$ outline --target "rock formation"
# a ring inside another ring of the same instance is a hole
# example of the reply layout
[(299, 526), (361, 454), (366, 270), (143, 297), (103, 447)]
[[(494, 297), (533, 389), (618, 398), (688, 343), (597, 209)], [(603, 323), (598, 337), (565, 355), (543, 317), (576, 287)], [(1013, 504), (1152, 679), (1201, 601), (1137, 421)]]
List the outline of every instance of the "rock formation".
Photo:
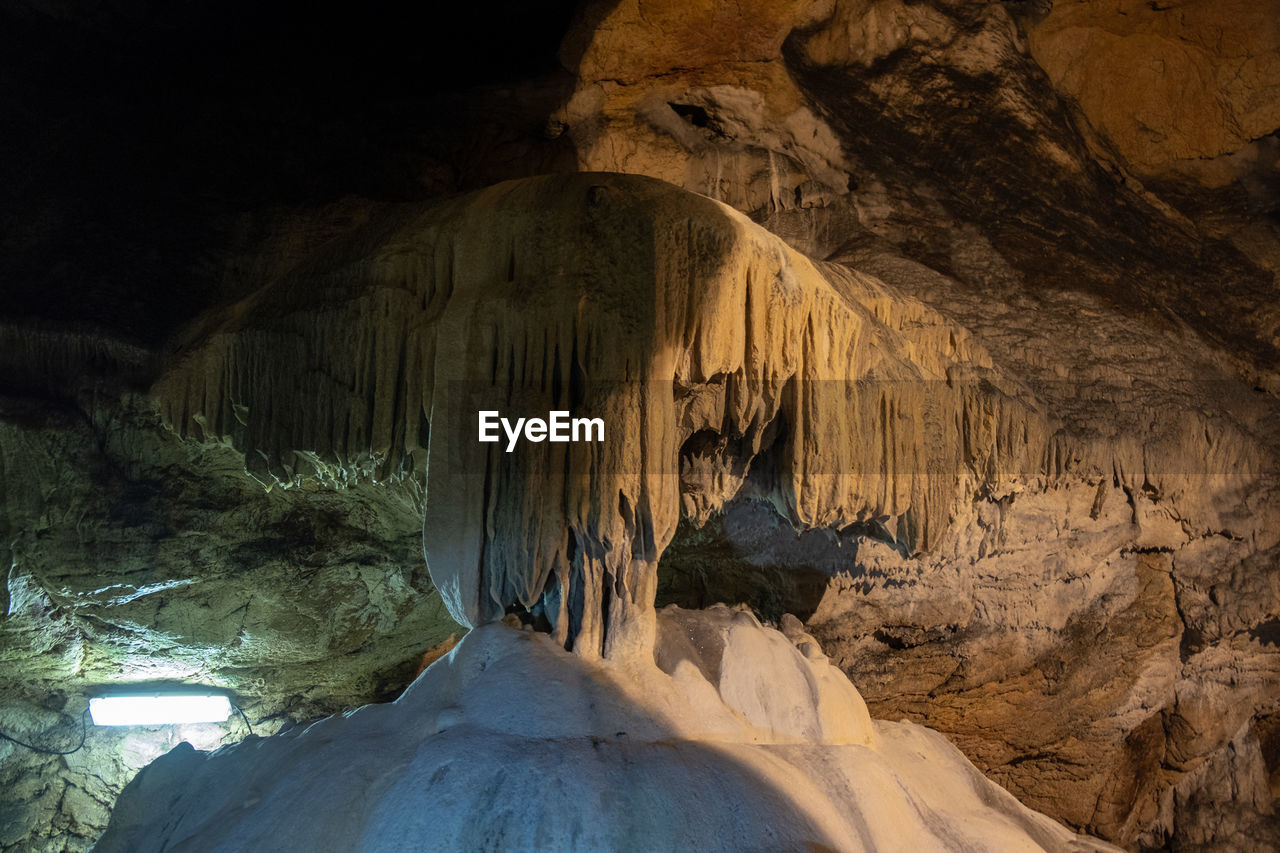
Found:
[(447, 657), (426, 671), (395, 703), (364, 708), (262, 741), (252, 739), (207, 756), (187, 747), (176, 749), (143, 771), (125, 792), (110, 828), (94, 850), (142, 853), (171, 849), (307, 851), (321, 849), (372, 851), (483, 849), (832, 849), (1115, 850), (1081, 837), (1028, 810), (975, 770), (943, 737), (910, 723), (872, 723), (858, 694), (802, 631), (789, 638), (723, 606), (706, 612), (665, 611), (659, 616), (654, 662), (589, 662), (567, 654), (544, 636), (492, 623), (472, 631)]
[[(900, 544), (910, 553), (935, 546), (955, 509), (978, 489), (998, 490), (1040, 463), (1047, 449), (1043, 417), (991, 383), (986, 354), (940, 323), (917, 336), (889, 328), (901, 312), (928, 324), (929, 312), (868, 277), (837, 267), (827, 272), (727, 207), (647, 179), (590, 174), (504, 184), (418, 214), (372, 224), (263, 292), (235, 305), (160, 379), (154, 390), (168, 423), (207, 442), (228, 440), (272, 481), (284, 486), (425, 476), (424, 543), (431, 574), (457, 622), (472, 626), (494, 621), (516, 605), (546, 616), (557, 641), (587, 656), (648, 652), (657, 562), (682, 515), (701, 522), (745, 486), (799, 528), (843, 526), (876, 518), (900, 530)], [(602, 419), (610, 436), (602, 443), (509, 447), (477, 441), (476, 412), (483, 409), (529, 414), (560, 409)]]
[[(1075, 100), (1086, 118), (1115, 145), (1131, 167), (1145, 176), (1240, 151), (1249, 143), (1273, 133), (1280, 123), (1280, 6), (1275, 2), (1092, 3), (1059, 3), (1031, 30), (1029, 44), (1032, 55), (1058, 89)], [(1118, 78), (1128, 81), (1124, 87), (1112, 84)]]
[[(983, 774), (1047, 817), (1130, 849), (1265, 850), (1280, 844), (1280, 500), (1279, 162), (1275, 3), (968, 0), (500, 3), (409, 20), (403, 10), (268, 7), (225, 17), (188, 5), (84, 11), (37, 1), (0, 4), (0, 96), (15, 132), (0, 135), (0, 484), (0, 554), (8, 573), (0, 641), (0, 733), (56, 753), (76, 747), (86, 696), (107, 683), (181, 678), (233, 689), (246, 715), (218, 729), (88, 730), (83, 749), (59, 756), (0, 740), (0, 850), (84, 850), (103, 830), (119, 792), (138, 769), (184, 738), (204, 749), (398, 696), (426, 652), (463, 625), (481, 626), (395, 705), (235, 748), (209, 767), (296, 746), (328, 762), (319, 734), (435, 707), (444, 683), (496, 649), (512, 664), (581, 674), (634, 672), (702, 617), (660, 607), (742, 603), (799, 638), (791, 612), (882, 719), (907, 719), (945, 734)], [(479, 404), (511, 415), (600, 414), (610, 433), (602, 444), (473, 443)], [(204, 759), (179, 751), (141, 777), (113, 832), (135, 831), (146, 792)], [(609, 702), (686, 701), (661, 653), (644, 698), (612, 676)], [(719, 695), (707, 719), (735, 720), (734, 762), (760, 763), (740, 700)], [(783, 821), (811, 839), (848, 839), (854, 818), (820, 826), (789, 811)], [(871, 724), (914, 740), (961, 777), (970, 771), (918, 729)], [(789, 786), (831, 743), (813, 732), (784, 775)], [(910, 787), (918, 782), (884, 734), (875, 759)], [(1048, 826), (992, 796), (1001, 825)], [(551, 643), (489, 625), (504, 616), (552, 635)], [(533, 750), (547, 732), (521, 729), (502, 748)], [(454, 719), (514, 732), (472, 710)], [(695, 666), (717, 691), (716, 664)], [(614, 730), (599, 749), (625, 752)]]

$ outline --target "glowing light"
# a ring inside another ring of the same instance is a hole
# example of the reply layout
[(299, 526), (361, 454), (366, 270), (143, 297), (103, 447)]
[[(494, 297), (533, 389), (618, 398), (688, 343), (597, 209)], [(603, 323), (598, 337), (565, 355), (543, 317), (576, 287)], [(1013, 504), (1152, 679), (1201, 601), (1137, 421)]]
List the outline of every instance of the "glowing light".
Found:
[(152, 725), (224, 722), (231, 715), (231, 704), (225, 695), (154, 694), (149, 695), (123, 695), (91, 698), (89, 704), (90, 714), (95, 725), (104, 726)]

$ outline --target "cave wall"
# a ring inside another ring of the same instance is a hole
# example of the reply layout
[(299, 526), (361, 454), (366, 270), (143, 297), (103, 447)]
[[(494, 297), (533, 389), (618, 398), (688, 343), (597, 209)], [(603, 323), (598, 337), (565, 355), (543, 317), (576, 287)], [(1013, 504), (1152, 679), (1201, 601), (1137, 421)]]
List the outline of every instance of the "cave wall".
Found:
[[(412, 677), (417, 657), (456, 629), (422, 565), (422, 455), (388, 467), (386, 449), (421, 427), (416, 420), (326, 443), (293, 430), (241, 430), (230, 404), (198, 431), (174, 414), (196, 383), (173, 380), (242, 307), (293, 286), (296, 329), (324, 327), (358, 355), (389, 345), (348, 336), (347, 315), (305, 316), (318, 278), (367, 281), (368, 235), (445, 196), (532, 174), (604, 171), (646, 175), (727, 204), (784, 239), (829, 281), (861, 281), (855, 308), (907, 365), (970, 360), (1027, 393), (1045, 451), (937, 504), (936, 536), (919, 554), (897, 537), (901, 513), (868, 510), (858, 523), (803, 534), (747, 491), (707, 527), (669, 525), (681, 565), (696, 567), (703, 601), (752, 595), (778, 612), (776, 578), (803, 572), (808, 626), (881, 716), (906, 716), (945, 732), (985, 771), (1038, 810), (1128, 846), (1245, 850), (1274, 843), (1277, 759), (1277, 346), (1277, 20), (1275, 3), (971, 2), (666, 3), (623, 0), (533, 16), (459, 14), (411, 23), (380, 7), (357, 25), (328, 8), (209, 20), (180, 9), (140, 21), (119, 10), (86, 17), (33, 4), (5, 4), (3, 98), (18, 132), (5, 134), (3, 316), (2, 556), (8, 555), (3, 732), (64, 748), (75, 745), (84, 689), (117, 678), (200, 676), (236, 689), (257, 732), (392, 695)], [(5, 849), (81, 848), (99, 832), (116, 791), (171, 735), (90, 733), (85, 750), (62, 759), (3, 744)], [(722, 500), (690, 457), (683, 490), (697, 522)], [(355, 410), (381, 380), (365, 377), (325, 399), (324, 412)], [(485, 27), (495, 30), (475, 51), (441, 47)]]

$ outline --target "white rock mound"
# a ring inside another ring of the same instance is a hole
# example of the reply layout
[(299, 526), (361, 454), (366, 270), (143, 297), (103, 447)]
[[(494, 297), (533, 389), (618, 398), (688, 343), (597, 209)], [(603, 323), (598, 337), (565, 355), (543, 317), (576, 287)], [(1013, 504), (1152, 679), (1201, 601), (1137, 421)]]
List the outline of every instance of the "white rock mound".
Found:
[(395, 703), (369, 706), (292, 731), (203, 754), (184, 744), (147, 767), (126, 790), (96, 851), (255, 851), (610, 850), (991, 850), (1110, 850), (1026, 808), (980, 773), (941, 735), (911, 723), (872, 722), (860, 695), (795, 623), (784, 634), (761, 626), (750, 614), (721, 606), (705, 611), (662, 610), (653, 662), (586, 660), (559, 648), (548, 636), (492, 623), (475, 629), (447, 656), (429, 668)]

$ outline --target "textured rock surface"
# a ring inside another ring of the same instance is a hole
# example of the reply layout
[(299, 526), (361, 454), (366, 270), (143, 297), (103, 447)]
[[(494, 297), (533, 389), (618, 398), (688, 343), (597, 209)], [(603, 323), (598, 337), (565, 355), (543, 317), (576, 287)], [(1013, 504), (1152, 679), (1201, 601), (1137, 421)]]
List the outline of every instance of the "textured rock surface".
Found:
[(1030, 29), (1030, 51), (1058, 89), (1075, 100), (1088, 120), (1108, 138), (1136, 171), (1149, 174), (1178, 166), (1185, 161), (1208, 159), (1239, 151), (1246, 144), (1280, 128), (1280, 4), (1273, 0), (1222, 2), (1199, 0), (1154, 3), (1135, 0), (1054, 2), (1050, 13)]
[[(420, 561), (420, 496), (357, 487), (340, 494), (274, 490), (269, 493), (244, 472), (244, 459), (229, 449), (203, 448), (176, 439), (144, 402), (101, 379), (76, 400), (6, 396), (0, 404), (0, 554), (7, 569), (0, 633), (0, 731), (39, 747), (66, 751), (77, 746), (87, 694), (107, 684), (190, 681), (231, 688), (257, 733), (396, 693), (412, 678), (421, 652), (454, 628)], [(0, 740), (2, 849), (56, 851), (83, 849), (102, 831), (115, 796), (139, 768), (185, 738), (206, 747), (244, 737), (247, 727), (237, 716), (226, 726), (116, 730), (89, 727), (83, 750), (60, 759)], [(48, 339), (42, 345), (52, 364), (62, 348), (73, 363), (85, 341)]]
[[(656, 562), (682, 515), (699, 521), (745, 488), (772, 503), (798, 528), (828, 527), (877, 518), (890, 525), (906, 552), (930, 548), (940, 539), (955, 505), (977, 489), (1003, 490), (1047, 453), (1043, 418), (1011, 387), (1001, 392), (984, 351), (875, 279), (833, 266), (827, 272), (727, 207), (648, 179), (591, 174), (507, 183), (415, 215), (371, 224), (275, 285), (213, 318), (154, 387), (168, 421), (183, 434), (228, 441), (280, 485), (412, 478), (425, 467), (424, 544), (429, 567), (455, 619), (471, 626), (493, 621), (517, 605), (549, 620), (554, 637), (584, 655), (616, 656), (650, 648)], [(476, 411), (484, 407), (528, 417), (556, 409), (602, 418), (611, 437), (600, 444), (507, 447), (475, 441)]]
[[(140, 853), (170, 849), (251, 851), (525, 849), (831, 849), (1112, 850), (1030, 811), (973, 769), (945, 739), (909, 723), (873, 723), (854, 688), (802, 631), (787, 637), (725, 607), (706, 612), (663, 612), (653, 662), (592, 663), (566, 653), (544, 636), (492, 624), (475, 630), (393, 704), (365, 707), (262, 742), (251, 740), (210, 755), (178, 748), (134, 779), (96, 850)], [(567, 760), (575, 767), (571, 779), (562, 774)]]
[[(1187, 218), (1203, 211), (1201, 200), (1154, 196), (1105, 150), (1070, 104), (1061, 100), (1028, 49), (1026, 27), (1036, 18), (1029, 4), (850, 2), (797, 10), (787, 37), (758, 38), (748, 59), (712, 48), (686, 51), (678, 63), (657, 70), (614, 44), (619, 32), (657, 44), (694, 40), (695, 17), (656, 14), (663, 3), (619, 4), (591, 30), (573, 34), (588, 47), (565, 55), (566, 62), (579, 56), (577, 87), (562, 111), (580, 168), (644, 173), (728, 202), (819, 259), (877, 242), (981, 292), (1002, 287), (1004, 305), (1032, 304), (1043, 294), (1069, 290), (1100, 297), (1110, 309), (1168, 319), (1170, 315), (1215, 344), (1257, 385), (1279, 389), (1280, 317), (1274, 305), (1275, 274)], [(1226, 174), (1260, 180), (1273, 188), (1229, 201), (1259, 210), (1273, 208), (1279, 168), (1273, 153), (1260, 149), (1223, 168)], [(756, 32), (756, 19), (740, 12), (736, 27)], [(1229, 288), (1205, 287), (1205, 281), (1231, 282)]]
[[(1033, 44), (1068, 13), (1098, 29), (1108, 9), (1059, 3), (1048, 21), (1032, 5), (836, 3), (828, 16), (806, 12), (788, 39), (759, 41), (751, 62), (696, 48), (667, 70), (645, 68), (619, 81), (584, 68), (575, 102), (589, 113), (569, 125), (591, 167), (649, 171), (730, 202), (808, 252), (873, 274), (975, 334), (1000, 369), (1023, 378), (1062, 424), (1061, 470), (976, 503), (952, 525), (965, 533), (930, 559), (904, 561), (874, 528), (795, 537), (767, 508), (737, 507), (711, 533), (679, 536), (665, 601), (752, 600), (772, 612), (777, 598), (759, 582), (793, 568), (848, 574), (824, 595), (792, 588), (788, 601), (816, 614), (814, 627), (881, 714), (907, 713), (954, 734), (979, 764), (1043, 809), (1126, 844), (1244, 847), (1275, 844), (1274, 801), (1262, 779), (1280, 766), (1261, 734), (1245, 760), (1234, 761), (1241, 731), (1269, 732), (1276, 706), (1275, 647), (1264, 638), (1276, 612), (1274, 402), (1249, 387), (1276, 388), (1274, 228), (1246, 221), (1276, 204), (1275, 156), (1266, 140), (1192, 175), (1231, 187), (1212, 197), (1154, 179), (1164, 198), (1144, 189), (1090, 132), (1112, 132), (1089, 112), (1054, 97)], [(1225, 26), (1256, 24), (1246, 39), (1222, 39), (1205, 21), (1231, 9), (1183, 4), (1187, 9), (1142, 12), (1138, 26), (1191, 27), (1180, 55), (1203, 79), (1193, 93), (1213, 93), (1237, 66), (1212, 57), (1220, 49), (1247, 61), (1247, 79), (1270, 61), (1274, 17), (1257, 4)], [(1192, 120), (1171, 91), (1182, 70), (1153, 87), (1129, 86), (1082, 60), (1075, 69), (1115, 98), (1153, 98), (1183, 118), (1184, 132), (1229, 140), (1194, 156), (1213, 156), (1275, 129), (1273, 75), (1258, 73), (1245, 99), (1259, 124), (1247, 133), (1208, 117), (1245, 109), (1233, 94)], [(1143, 173), (1169, 166), (1169, 150), (1134, 154), (1112, 139)], [(674, 38), (682, 23), (647, 14), (652, 39)], [(1063, 35), (1059, 47), (1068, 53), (1081, 44)], [(660, 108), (665, 102), (684, 123), (677, 126)]]
[[(657, 1), (585, 4), (555, 56), (570, 4), (492, 4), (410, 22), (384, 9), (231, 14), (176, 3), (139, 18), (123, 7), (86, 12), (38, 2), (0, 3), (0, 100), (16, 132), (0, 135), (3, 410), (0, 557), (12, 557), (0, 646), (0, 730), (63, 749), (76, 745), (84, 689), (126, 673), (201, 675), (235, 688), (262, 730), (389, 695), (412, 674), (421, 653), (454, 630), (420, 565), (421, 456), (392, 467), (383, 453), (421, 424), (408, 417), (366, 422), (354, 389), (375, 387), (378, 375), (324, 391), (368, 441), (288, 448), (260, 442), (245, 459), (224, 442), (177, 438), (159, 427), (143, 391), (175, 363), (163, 346), (186, 322), (282, 281), (373, 280), (403, 267), (366, 268), (400, 201), (439, 197), (530, 174), (600, 169), (647, 174), (728, 203), (806, 253), (854, 315), (865, 309), (892, 362), (931, 375), (930, 359), (976, 362), (1043, 414), (1046, 453), (949, 506), (930, 551), (913, 557), (904, 517), (879, 516), (801, 535), (749, 490), (700, 529), (685, 521), (658, 568), (658, 593), (675, 602), (748, 601), (771, 618), (798, 612), (882, 716), (904, 715), (948, 733), (977, 765), (1040, 810), (1129, 846), (1232, 850), (1275, 847), (1280, 733), (1275, 492), (1280, 166), (1275, 136), (1274, 3), (866, 2), (699, 4)], [(61, 760), (0, 743), (0, 808), (6, 849), (81, 849), (98, 832), (116, 790), (175, 733), (90, 733), (85, 750)], [(383, 351), (387, 338), (348, 340), (352, 305), (307, 317), (305, 302), (336, 298), (297, 283), (300, 314), (258, 322), (263, 351), (279, 352), (280, 329), (328, 327), (345, 370), (350, 348)], [(730, 496), (722, 446), (691, 443), (683, 489), (694, 517)], [(239, 431), (234, 408), (219, 421), (234, 444), (280, 430)], [(187, 342), (229, 327), (223, 311), (188, 329)], [(424, 32), (486, 51), (422, 50)], [(503, 272), (503, 245), (476, 264)], [(261, 489), (280, 475), (300, 489)], [(287, 376), (319, 388), (322, 375)]]

